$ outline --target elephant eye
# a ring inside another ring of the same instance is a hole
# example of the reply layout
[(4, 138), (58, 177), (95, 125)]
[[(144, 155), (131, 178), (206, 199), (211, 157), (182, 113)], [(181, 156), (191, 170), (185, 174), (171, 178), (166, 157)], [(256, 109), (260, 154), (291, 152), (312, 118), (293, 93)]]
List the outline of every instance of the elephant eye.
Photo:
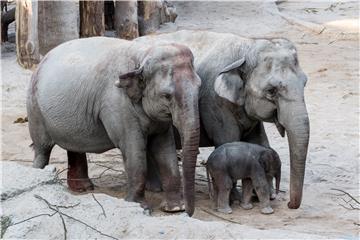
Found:
[(275, 87), (271, 87), (267, 89), (266, 92), (266, 98), (270, 99), (268, 100), (273, 100), (277, 93), (277, 88)]
[(168, 101), (170, 101), (172, 97), (172, 95), (168, 93), (164, 93), (160, 96), (163, 98), (167, 100)]

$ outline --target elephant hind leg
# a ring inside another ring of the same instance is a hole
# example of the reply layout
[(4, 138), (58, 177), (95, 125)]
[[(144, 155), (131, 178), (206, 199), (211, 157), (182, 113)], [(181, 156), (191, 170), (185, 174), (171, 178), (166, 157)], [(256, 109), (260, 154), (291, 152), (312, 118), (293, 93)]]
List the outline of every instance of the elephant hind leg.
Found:
[(68, 151), (67, 150), (68, 162), (68, 170), (67, 179), (68, 187), (73, 191), (77, 192), (81, 192), (94, 189), (94, 185), (93, 184), (90, 180), (88, 176), (88, 167), (87, 162), (86, 153), (79, 153)]
[(49, 146), (45, 146), (34, 144), (33, 143), (34, 154), (33, 167), (36, 168), (43, 168), (47, 165), (49, 164), (50, 155), (53, 147), (53, 145)]
[(230, 203), (229, 199), (230, 195), (230, 193), (233, 183), (230, 177), (226, 175), (221, 174), (218, 173), (216, 178), (217, 178), (215, 183), (217, 186), (218, 193), (217, 198), (217, 209), (219, 212), (226, 213), (231, 213), (232, 211), (229, 204)]
[(48, 133), (44, 124), (41, 118), (32, 116), (38, 112), (34, 111), (36, 113), (30, 112), (28, 116), (29, 120), (29, 129), (31, 138), (33, 142), (32, 145), (31, 145), (34, 151), (34, 155), (33, 166), (35, 168), (43, 168), (47, 165), (49, 164), (50, 155), (53, 147), (55, 145)]
[(214, 178), (210, 178), (212, 179), (211, 182), (212, 180), (213, 192), (214, 192), (213, 195), (213, 210), (217, 210), (218, 194), (218, 190), (219, 192), (217, 185), (216, 186)]

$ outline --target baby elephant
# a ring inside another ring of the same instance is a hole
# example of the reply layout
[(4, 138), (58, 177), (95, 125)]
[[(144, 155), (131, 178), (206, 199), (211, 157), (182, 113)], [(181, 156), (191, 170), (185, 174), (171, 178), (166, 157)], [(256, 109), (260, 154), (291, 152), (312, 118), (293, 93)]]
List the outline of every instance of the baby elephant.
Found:
[(206, 166), (208, 173), (210, 173), (213, 182), (214, 194), (213, 198), (217, 210), (224, 213), (231, 213), (232, 211), (229, 205), (229, 196), (233, 185), (238, 179), (242, 179), (243, 199), (241, 205), (244, 209), (250, 209), (253, 207), (251, 203), (252, 190), (254, 188), (261, 205), (261, 213), (266, 214), (272, 214), (273, 210), (270, 205), (270, 197), (272, 193), (272, 181), (275, 176), (276, 182), (276, 194), (279, 190), (281, 174), (281, 162), (279, 156), (273, 149), (263, 147), (259, 145), (242, 142), (234, 142), (222, 145), (212, 152), (208, 159)]

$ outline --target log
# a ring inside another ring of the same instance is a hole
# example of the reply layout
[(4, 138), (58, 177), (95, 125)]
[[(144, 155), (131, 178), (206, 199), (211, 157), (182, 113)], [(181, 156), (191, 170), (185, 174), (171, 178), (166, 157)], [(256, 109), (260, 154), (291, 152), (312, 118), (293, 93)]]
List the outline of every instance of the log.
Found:
[(102, 1), (80, 1), (80, 37), (82, 37), (103, 36), (105, 32), (104, 13), (104, 2)]
[(37, 27), (38, 19), (38, 2), (29, 0), (18, 0), (16, 3), (16, 39), (17, 59), (18, 63), (23, 67), (27, 69), (34, 69), (40, 61), (39, 49), (38, 34), (38, 25)]
[(11, 10), (7, 11), (1, 12), (1, 42), (9, 41), (8, 40), (8, 28), (9, 24), (15, 21), (15, 14), (16, 8), (12, 8)]
[(139, 1), (138, 4), (138, 16), (139, 32), (140, 36), (141, 36), (153, 33), (160, 27), (161, 21), (161, 11), (162, 5), (161, 1), (156, 0), (158, 1)]
[(137, 1), (116, 1), (115, 4), (115, 28), (117, 36), (118, 37), (124, 39), (131, 40), (138, 37), (139, 36), (138, 27), (138, 6)]
[(62, 43), (70, 40), (79, 38), (79, 1), (39, 1), (39, 41), (40, 53), (44, 55), (53, 48)]

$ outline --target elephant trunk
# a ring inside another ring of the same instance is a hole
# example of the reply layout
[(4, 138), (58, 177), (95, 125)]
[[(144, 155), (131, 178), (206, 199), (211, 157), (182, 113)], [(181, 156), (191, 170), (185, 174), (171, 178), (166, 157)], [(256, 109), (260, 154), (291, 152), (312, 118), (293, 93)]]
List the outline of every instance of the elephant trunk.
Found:
[(189, 216), (193, 216), (195, 205), (195, 192), (194, 188), (195, 182), (195, 170), (198, 151), (200, 136), (200, 126), (198, 106), (198, 98), (196, 93), (195, 95), (183, 101), (180, 107), (180, 113), (174, 116), (174, 125), (178, 130), (181, 136), (182, 150), (183, 160), (182, 158), (183, 172), (183, 189), (185, 205), (185, 209)]
[(290, 155), (290, 201), (287, 206), (292, 209), (298, 209), (301, 203), (303, 188), (305, 169), (307, 154), (309, 139), (309, 120), (304, 99), (303, 101), (303, 97), (301, 101), (295, 101), (279, 103), (279, 107), (280, 111), (278, 116), (280, 124), (284, 126), (288, 139)]

